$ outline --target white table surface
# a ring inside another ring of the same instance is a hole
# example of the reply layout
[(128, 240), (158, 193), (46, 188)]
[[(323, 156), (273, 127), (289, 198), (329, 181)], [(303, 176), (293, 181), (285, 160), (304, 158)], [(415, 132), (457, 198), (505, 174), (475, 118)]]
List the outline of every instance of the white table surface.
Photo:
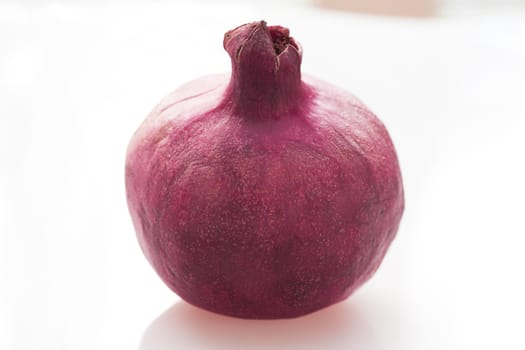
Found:
[[(0, 349), (350, 349), (525, 349), (525, 280), (525, 12), (501, 12), (430, 19), (403, 19), (344, 14), (272, 3), (253, 5), (238, 3), (141, 3), (109, 2), (61, 3), (10, 1), (0, 3)], [(222, 48), (223, 32), (242, 23), (260, 19), (289, 27), (304, 49), (303, 70), (345, 87), (363, 99), (387, 125), (398, 150), (406, 189), (406, 210), (398, 236), (376, 276), (346, 302), (306, 317), (285, 321), (245, 321), (214, 315), (184, 304), (160, 281), (143, 257), (135, 238), (125, 201), (123, 173), (125, 149), (134, 130), (159, 99), (184, 82), (201, 75), (229, 70), (229, 59)]]

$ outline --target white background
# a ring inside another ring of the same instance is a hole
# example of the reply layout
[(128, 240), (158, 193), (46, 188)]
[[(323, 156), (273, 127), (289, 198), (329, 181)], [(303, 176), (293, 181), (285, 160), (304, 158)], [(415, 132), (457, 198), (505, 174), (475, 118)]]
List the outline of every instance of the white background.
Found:
[[(525, 278), (525, 203), (525, 10), (464, 11), (462, 15), (449, 14), (430, 19), (403, 19), (329, 12), (298, 4), (181, 3), (100, 2), (86, 3), (3, 1), (0, 5), (0, 349), (389, 349), (525, 349)], [(362, 98), (387, 125), (398, 151), (406, 189), (406, 210), (398, 236), (375, 277), (344, 303), (303, 318), (284, 321), (245, 321), (214, 315), (185, 305), (160, 281), (141, 254), (127, 211), (124, 189), (124, 159), (127, 142), (144, 117), (163, 96), (186, 81), (201, 75), (229, 70), (229, 58), (222, 48), (222, 33), (242, 23), (264, 18), (271, 24), (287, 25), (304, 49), (303, 70), (344, 87)]]

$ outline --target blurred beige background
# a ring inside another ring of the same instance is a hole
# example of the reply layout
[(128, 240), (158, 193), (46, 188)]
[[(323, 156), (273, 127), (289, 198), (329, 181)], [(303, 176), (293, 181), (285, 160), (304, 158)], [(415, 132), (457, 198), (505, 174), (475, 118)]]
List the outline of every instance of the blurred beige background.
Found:
[(503, 10), (511, 10), (525, 8), (525, 0), (311, 0), (315, 4), (323, 8), (330, 9), (373, 14), (397, 16), (425, 17), (446, 14), (469, 13), (483, 11), (487, 11), (497, 12)]
[(436, 5), (436, 0), (399, 0), (395, 1), (389, 0), (316, 0), (319, 5), (323, 7), (337, 9), (371, 13), (408, 16), (428, 16), (435, 13)]

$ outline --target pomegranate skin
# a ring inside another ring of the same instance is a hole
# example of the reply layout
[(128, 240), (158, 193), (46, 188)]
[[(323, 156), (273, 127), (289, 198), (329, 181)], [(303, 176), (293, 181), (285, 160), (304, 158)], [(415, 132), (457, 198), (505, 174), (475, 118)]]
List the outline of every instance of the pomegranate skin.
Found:
[(255, 22), (226, 33), (224, 46), (232, 58), (232, 74), (203, 77), (184, 85), (162, 100), (142, 124), (131, 140), (126, 157), (126, 185), (128, 205), (140, 245), (146, 257), (163, 281), (185, 301), (207, 310), (235, 317), (265, 319), (298, 317), (342, 301), (374, 274), (397, 232), (404, 207), (403, 185), (395, 149), (385, 127), (365, 105), (352, 95), (332, 85), (300, 73), (301, 49), (283, 27), (266, 27), (265, 22)]

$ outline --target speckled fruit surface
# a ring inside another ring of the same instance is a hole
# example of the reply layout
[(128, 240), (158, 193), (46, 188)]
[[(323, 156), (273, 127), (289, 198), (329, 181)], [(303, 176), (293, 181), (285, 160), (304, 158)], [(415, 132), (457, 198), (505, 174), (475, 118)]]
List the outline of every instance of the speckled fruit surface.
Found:
[(184, 85), (161, 101), (136, 132), (129, 145), (126, 162), (126, 184), (128, 205), (140, 245), (145, 255), (164, 282), (183, 299), (192, 304), (217, 313), (244, 318), (286, 318), (300, 316), (344, 300), (376, 271), (397, 231), (404, 207), (402, 179), (395, 150), (385, 127), (366, 106), (351, 94), (329, 84), (300, 74), (302, 50), (284, 27), (268, 27), (263, 21), (243, 25), (225, 34), (224, 45), (232, 60), (232, 74), (203, 77)]

